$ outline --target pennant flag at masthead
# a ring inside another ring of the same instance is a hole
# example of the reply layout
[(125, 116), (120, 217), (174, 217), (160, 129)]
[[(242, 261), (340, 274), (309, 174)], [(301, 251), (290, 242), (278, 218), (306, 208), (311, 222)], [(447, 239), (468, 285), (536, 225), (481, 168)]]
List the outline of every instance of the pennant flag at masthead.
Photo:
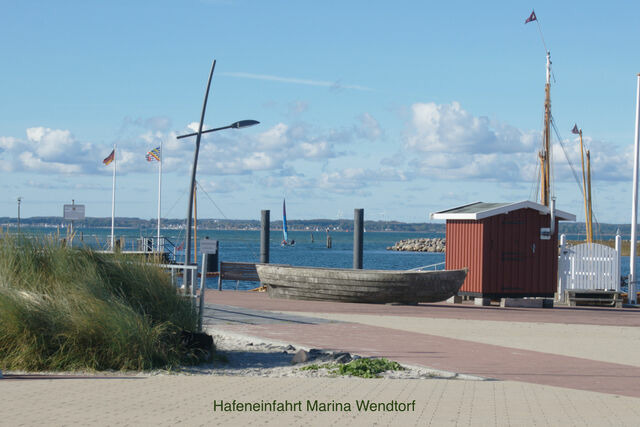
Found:
[(529, 17), (525, 20), (525, 24), (530, 22), (538, 20), (535, 14), (535, 10), (534, 12), (533, 10)]

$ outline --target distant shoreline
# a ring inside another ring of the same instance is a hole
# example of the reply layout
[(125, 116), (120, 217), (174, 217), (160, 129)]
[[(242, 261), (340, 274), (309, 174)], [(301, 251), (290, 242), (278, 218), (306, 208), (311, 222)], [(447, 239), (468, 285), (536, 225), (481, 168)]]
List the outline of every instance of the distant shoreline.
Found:
[[(392, 232), (445, 233), (446, 227), (445, 223), (439, 222), (432, 222), (412, 223), (396, 221), (374, 221), (365, 219), (364, 226), (366, 232)], [(330, 232), (353, 232), (353, 219), (322, 219), (300, 220), (288, 220), (288, 230), (299, 232), (310, 232), (324, 234), (328, 228)], [(203, 218), (198, 220), (198, 226), (199, 230), (218, 231), (222, 230), (237, 231), (253, 231), (260, 230), (260, 220)], [(20, 219), (21, 227), (31, 227), (54, 228), (71, 224), (60, 217), (30, 217)], [(157, 219), (144, 219), (132, 217), (116, 217), (115, 226), (119, 229), (155, 229), (157, 225)], [(615, 236), (618, 229), (624, 237), (630, 236), (630, 224), (599, 224), (596, 234), (597, 238), (611, 238)], [(111, 225), (111, 218), (99, 217), (88, 217), (84, 220), (74, 222), (77, 231), (85, 228), (108, 229)], [(585, 235), (585, 228), (584, 223), (574, 222), (561, 222), (559, 226), (560, 233), (581, 237)], [(185, 219), (162, 219), (162, 229), (179, 230), (184, 229)], [(17, 225), (17, 218), (7, 217), (0, 217), (0, 226), (4, 229), (14, 229)], [(282, 224), (279, 219), (270, 222), (270, 231), (282, 231)]]

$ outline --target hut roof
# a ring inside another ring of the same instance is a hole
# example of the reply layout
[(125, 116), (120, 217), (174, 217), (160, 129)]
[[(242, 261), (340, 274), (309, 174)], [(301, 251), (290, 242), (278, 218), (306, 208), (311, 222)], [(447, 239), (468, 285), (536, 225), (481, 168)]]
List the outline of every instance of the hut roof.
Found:
[[(542, 214), (550, 214), (549, 207), (528, 200), (526, 201), (503, 203), (494, 203), (476, 202), (466, 205), (457, 207), (439, 212), (431, 213), (430, 219), (477, 220), (497, 215), (504, 214), (521, 209), (533, 209), (538, 211)], [(567, 212), (556, 209), (555, 214), (559, 220), (576, 221), (575, 215)]]

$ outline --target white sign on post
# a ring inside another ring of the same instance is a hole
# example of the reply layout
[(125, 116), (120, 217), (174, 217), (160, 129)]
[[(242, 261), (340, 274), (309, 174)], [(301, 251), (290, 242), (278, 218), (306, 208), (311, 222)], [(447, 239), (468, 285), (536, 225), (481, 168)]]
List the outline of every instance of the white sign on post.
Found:
[(209, 254), (213, 254), (217, 253), (218, 249), (218, 240), (203, 239), (201, 240), (200, 241), (200, 252), (204, 254), (206, 253)]
[(74, 204), (70, 205), (66, 204), (64, 207), (64, 211), (63, 218), (66, 220), (85, 220), (85, 205)]

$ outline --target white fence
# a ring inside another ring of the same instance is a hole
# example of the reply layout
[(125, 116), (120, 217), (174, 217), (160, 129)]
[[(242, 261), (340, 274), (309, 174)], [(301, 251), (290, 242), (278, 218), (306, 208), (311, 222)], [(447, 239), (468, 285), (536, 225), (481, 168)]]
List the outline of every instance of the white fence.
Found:
[(565, 290), (570, 289), (613, 290), (620, 291), (620, 273), (621, 255), (620, 246), (621, 239), (619, 235), (616, 236), (616, 249), (596, 243), (585, 243), (574, 246), (565, 246), (565, 235), (562, 235), (558, 267), (558, 297), (563, 298)]

